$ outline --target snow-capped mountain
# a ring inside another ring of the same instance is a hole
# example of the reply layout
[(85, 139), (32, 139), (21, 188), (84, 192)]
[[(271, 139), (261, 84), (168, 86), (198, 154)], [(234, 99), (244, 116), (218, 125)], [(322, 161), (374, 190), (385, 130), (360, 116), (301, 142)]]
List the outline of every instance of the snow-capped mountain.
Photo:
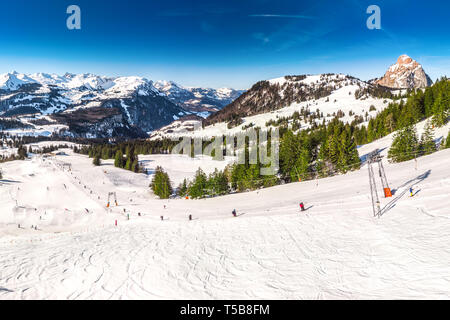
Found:
[(165, 137), (197, 136), (208, 138), (215, 136), (238, 133), (252, 127), (267, 128), (284, 124), (294, 125), (299, 129), (307, 129), (315, 123), (328, 122), (337, 117), (346, 122), (367, 123), (370, 118), (380, 111), (387, 107), (394, 95), (389, 88), (366, 82), (351, 76), (340, 74), (320, 74), (312, 75), (287, 76), (259, 82), (226, 107), (209, 117), (201, 123), (194, 120), (187, 122), (178, 122), (174, 125), (164, 127), (151, 133), (151, 139), (159, 139)]
[(166, 94), (169, 99), (173, 102), (184, 108), (184, 109), (195, 113), (200, 116), (205, 118), (213, 113), (217, 112), (227, 105), (231, 103), (246, 91), (242, 90), (236, 90), (228, 88), (212, 89), (213, 88), (184, 87), (172, 81), (156, 81), (154, 84), (157, 89)]
[[(321, 74), (317, 75), (311, 75), (289, 76), (258, 82), (249, 90), (225, 108), (206, 119), (205, 123), (206, 125), (224, 121), (227, 122), (231, 121), (235, 124), (239, 124), (241, 118), (247, 117), (270, 112), (275, 111), (294, 104), (298, 104), (310, 101), (310, 103), (305, 103), (312, 106), (315, 101), (329, 96), (341, 88), (347, 87), (347, 92), (353, 100), (358, 99), (354, 95), (361, 94), (365, 89), (367, 94), (371, 89), (374, 90), (375, 86), (350, 76), (341, 74)], [(326, 113), (327, 110), (320, 110)]]
[(29, 75), (13, 72), (0, 75), (0, 117), (18, 117), (31, 116), (42, 123), (42, 117), (49, 122), (62, 124), (68, 126), (68, 133), (77, 136), (145, 136), (145, 133), (166, 125), (190, 113), (168, 99), (166, 95), (158, 90), (151, 81), (141, 77), (106, 77), (89, 74), (67, 74), (63, 76), (52, 74), (38, 73)]
[(380, 85), (391, 88), (401, 89), (418, 88), (422, 88), (426, 87), (431, 86), (433, 82), (430, 78), (425, 72), (421, 64), (414, 60), (410, 57), (406, 55), (401, 55), (398, 59), (396, 64), (392, 65), (381, 79), (376, 79), (375, 82)]

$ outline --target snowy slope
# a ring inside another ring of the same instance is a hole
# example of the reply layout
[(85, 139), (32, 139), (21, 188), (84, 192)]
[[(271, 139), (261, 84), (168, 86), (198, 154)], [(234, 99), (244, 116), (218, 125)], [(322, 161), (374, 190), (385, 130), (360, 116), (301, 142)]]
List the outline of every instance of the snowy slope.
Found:
[[(450, 252), (447, 247), (450, 240), (450, 172), (448, 168), (450, 149), (418, 159), (418, 167), (413, 161), (397, 164), (384, 163), (388, 180), (395, 193), (393, 198), (382, 199), (383, 214), (381, 218), (373, 218), (366, 167), (346, 175), (313, 181), (283, 185), (257, 191), (201, 200), (172, 199), (161, 201), (149, 192), (147, 176), (115, 168), (108, 162), (100, 167), (93, 167), (90, 159), (80, 155), (57, 156), (53, 159), (37, 159), (1, 164), (4, 175), (0, 190), (0, 299), (134, 299), (138, 298), (161, 299), (302, 299), (354, 299), (358, 298), (377, 299), (427, 298), (448, 299), (450, 295)], [(191, 176), (197, 164), (186, 162), (183, 168), (180, 156), (167, 155), (145, 158), (150, 166), (160, 163), (178, 179)], [(359, 149), (361, 156), (375, 148), (387, 148), (391, 142), (382, 139)], [(119, 206), (106, 209), (106, 194), (111, 191), (117, 192)], [(297, 208), (300, 201), (304, 201), (308, 210), (301, 214)], [(418, 193), (414, 198), (407, 197), (410, 186)], [(62, 163), (71, 163), (72, 171), (63, 170)], [(203, 166), (213, 168), (211, 160), (203, 159)], [(232, 209), (237, 209), (239, 218), (231, 218)], [(188, 222), (188, 214), (194, 215), (194, 221)], [(166, 221), (159, 221), (162, 214)], [(30, 229), (37, 224), (38, 230)]]
[[(165, 137), (173, 138), (185, 136), (198, 137), (209, 137), (242, 132), (243, 128), (252, 124), (254, 127), (267, 128), (266, 123), (271, 120), (276, 120), (280, 118), (293, 116), (294, 112), (299, 112), (303, 109), (309, 109), (312, 113), (318, 110), (323, 114), (326, 121), (331, 121), (339, 110), (344, 112), (345, 116), (339, 119), (345, 122), (350, 122), (354, 120), (356, 115), (364, 117), (367, 111), (369, 117), (373, 117), (387, 106), (392, 100), (373, 97), (369, 95), (359, 99), (355, 98), (355, 92), (370, 85), (354, 78), (350, 78), (342, 74), (334, 75), (315, 75), (307, 76), (301, 81), (289, 80), (285, 77), (268, 80), (271, 85), (285, 86), (291, 83), (304, 85), (310, 88), (317, 88), (325, 85), (332, 86), (336, 86), (327, 97), (316, 99), (312, 98), (302, 102), (295, 102), (276, 110), (266, 112), (251, 116), (242, 117), (242, 124), (230, 129), (228, 127), (228, 122), (224, 121), (209, 125), (204, 128), (197, 124), (198, 129), (194, 131), (187, 131), (192, 126), (180, 126), (176, 129), (165, 127), (151, 133), (151, 139), (155, 140)], [(302, 120), (302, 129), (308, 128), (310, 124)], [(322, 123), (323, 119), (316, 119), (317, 123)], [(376, 109), (370, 111), (372, 105)], [(350, 115), (350, 110), (355, 114)], [(283, 95), (283, 89), (279, 93)], [(335, 81), (338, 85), (333, 85)], [(363, 124), (368, 124), (367, 120)]]

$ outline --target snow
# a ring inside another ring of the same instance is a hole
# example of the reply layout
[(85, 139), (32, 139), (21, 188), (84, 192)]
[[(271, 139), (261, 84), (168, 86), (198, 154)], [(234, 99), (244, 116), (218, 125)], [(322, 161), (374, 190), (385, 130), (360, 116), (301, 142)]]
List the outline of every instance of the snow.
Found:
[(49, 125), (41, 125), (31, 128), (25, 128), (11, 129), (3, 130), (3, 132), (7, 133), (14, 136), (50, 136), (54, 133), (58, 133), (62, 130), (68, 130), (69, 128), (67, 125), (53, 124)]
[[(208, 138), (225, 134), (236, 134), (242, 132), (242, 128), (253, 122), (254, 127), (267, 128), (266, 123), (270, 120), (275, 120), (285, 117), (291, 117), (296, 111), (300, 112), (302, 108), (307, 109), (314, 113), (318, 109), (322, 112), (327, 121), (331, 121), (334, 117), (333, 114), (341, 110), (345, 113), (344, 117), (340, 118), (341, 121), (350, 122), (354, 121), (354, 116), (350, 116), (350, 110), (356, 115), (363, 116), (368, 112), (370, 116), (374, 116), (388, 106), (390, 99), (384, 99), (369, 97), (363, 100), (355, 98), (355, 91), (359, 89), (359, 86), (354, 84), (349, 79), (349, 83), (344, 85), (340, 88), (333, 91), (331, 95), (320, 99), (307, 101), (299, 103), (293, 103), (278, 110), (243, 118), (243, 123), (229, 130), (226, 122), (222, 122), (202, 128), (201, 127), (192, 132), (187, 132), (183, 126), (169, 133), (163, 128), (152, 133), (151, 139), (159, 139), (163, 137), (174, 138), (185, 136)], [(314, 75), (308, 76), (301, 82), (313, 84), (320, 80), (323, 75)], [(271, 84), (278, 83), (282, 84), (287, 81), (284, 77), (270, 80)], [(330, 77), (332, 79), (345, 79), (345, 75), (337, 74)], [(311, 124), (301, 121), (302, 129), (308, 128)], [(376, 107), (376, 111), (369, 112), (370, 106)], [(317, 122), (321, 123), (323, 119), (318, 119)], [(368, 121), (362, 124), (368, 125)], [(361, 87), (365, 84), (360, 82)]]
[(198, 168), (201, 168), (207, 174), (213, 173), (215, 169), (222, 170), (229, 164), (234, 161), (234, 157), (224, 157), (224, 161), (214, 161), (211, 157), (202, 155), (193, 158), (186, 155), (140, 155), (139, 160), (142, 167), (146, 168), (150, 172), (149, 179), (151, 180), (156, 169), (159, 166), (163, 167), (168, 174), (174, 186), (177, 187), (186, 178), (190, 180), (193, 179)]
[[(4, 176), (0, 186), (0, 299), (324, 299), (448, 299), (450, 295), (450, 211), (450, 173), (448, 169), (449, 149), (418, 159), (417, 168), (414, 161), (397, 164), (385, 163), (386, 174), (395, 197), (381, 200), (382, 218), (373, 218), (366, 168), (344, 175), (313, 181), (283, 185), (257, 191), (200, 200), (173, 199), (161, 201), (149, 191), (149, 177), (113, 167), (112, 161), (105, 161), (101, 167), (94, 167), (90, 158), (64, 150), (69, 155), (44, 158), (37, 156), (31, 160), (8, 162), (1, 165)], [(168, 155), (140, 156), (147, 169), (162, 164), (175, 182), (192, 175), (199, 165), (210, 171), (216, 164), (210, 159)], [(359, 149), (361, 155), (376, 148), (388, 148), (390, 141), (381, 139)], [(107, 192), (117, 192), (119, 207), (106, 208)], [(307, 211), (301, 214), (297, 208), (300, 201), (305, 202)], [(411, 199), (407, 193), (411, 186), (419, 193)], [(237, 209), (239, 218), (230, 217), (232, 209)], [(63, 169), (63, 163), (71, 164), (72, 170)], [(189, 222), (187, 217), (191, 213), (195, 219)], [(38, 230), (31, 229), (31, 225), (38, 225)]]
[(9, 90), (16, 90), (21, 87), (21, 86), (27, 84), (35, 82), (30, 78), (24, 74), (20, 74), (14, 71), (15, 72), (0, 75), (0, 89)]

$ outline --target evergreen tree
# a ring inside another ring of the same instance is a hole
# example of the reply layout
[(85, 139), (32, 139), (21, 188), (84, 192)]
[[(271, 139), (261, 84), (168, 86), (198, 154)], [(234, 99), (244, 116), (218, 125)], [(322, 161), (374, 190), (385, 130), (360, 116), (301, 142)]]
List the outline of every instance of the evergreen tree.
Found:
[(131, 171), (136, 172), (134, 173), (138, 173), (140, 168), (139, 167), (139, 163), (137, 158), (135, 159), (134, 160), (131, 166)]
[(181, 197), (183, 197), (187, 196), (188, 192), (188, 186), (187, 179), (184, 179), (182, 183), (181, 183), (177, 189), (177, 195)]
[(445, 141), (444, 147), (445, 149), (450, 148), (450, 130)]
[(227, 194), (229, 190), (227, 177), (226, 177), (225, 173), (216, 169), (209, 177), (207, 182), (208, 188), (209, 191), (211, 195), (222, 195)]
[(96, 155), (93, 160), (93, 165), (95, 166), (99, 166), (101, 165), (101, 161), (99, 156), (97, 155)]
[(129, 170), (133, 169), (132, 168), (132, 162), (131, 158), (127, 158), (126, 163), (124, 169)]
[(420, 144), (421, 154), (424, 155), (428, 155), (436, 151), (437, 151), (436, 143), (434, 141), (434, 130), (430, 121), (428, 121), (426, 125), (424, 133), (422, 135)]
[(205, 196), (207, 192), (208, 185), (207, 184), (208, 180), (206, 175), (200, 167), (197, 171), (193, 181), (192, 182), (189, 186), (188, 191), (189, 195), (194, 199), (197, 198), (201, 198)]
[(427, 87), (425, 91), (424, 103), (425, 117), (430, 117), (432, 114), (433, 109), (434, 99), (433, 89), (431, 87)]
[(160, 197), (160, 199), (168, 199), (172, 193), (173, 191), (170, 180), (168, 174), (164, 171), (162, 167), (158, 166), (155, 171), (155, 174), (150, 185), (151, 189), (153, 190), (154, 194)]
[(102, 149), (102, 159), (105, 160), (110, 159), (111, 157), (111, 150), (108, 146), (104, 146)]
[(419, 147), (417, 135), (416, 131), (414, 126), (410, 125), (400, 130), (394, 135), (394, 139), (391, 147), (388, 152), (388, 158), (393, 162), (400, 162), (410, 160), (415, 158), (418, 154)]
[(338, 167), (341, 172), (344, 173), (350, 170), (359, 169), (360, 163), (359, 155), (357, 149), (357, 147), (353, 137), (351, 135), (350, 129), (348, 126), (341, 135), (340, 144), (339, 164)]
[(450, 114), (450, 101), (448, 97), (448, 95), (446, 95), (442, 92), (441, 92), (435, 102), (433, 106), (433, 111), (434, 115), (433, 118), (433, 122), (437, 127), (441, 127), (447, 123), (447, 120)]
[(119, 168), (123, 168), (123, 161), (124, 163), (123, 155), (122, 151), (120, 149), (116, 152), (114, 166)]

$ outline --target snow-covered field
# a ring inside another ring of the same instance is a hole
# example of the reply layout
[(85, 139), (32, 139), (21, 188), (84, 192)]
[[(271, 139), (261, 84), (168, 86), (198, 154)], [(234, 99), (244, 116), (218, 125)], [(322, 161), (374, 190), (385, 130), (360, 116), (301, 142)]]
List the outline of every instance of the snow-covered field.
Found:
[[(414, 161), (397, 164), (385, 164), (388, 180), (395, 193), (393, 198), (382, 199), (383, 216), (375, 219), (372, 213), (367, 168), (345, 175), (310, 182), (288, 184), (258, 191), (201, 200), (172, 199), (159, 201), (149, 190), (150, 177), (115, 168), (108, 161), (100, 167), (93, 167), (92, 159), (66, 151), (70, 155), (2, 163), (4, 175), (0, 185), (0, 299), (228, 299), (317, 299), (450, 298), (450, 149), (418, 159), (417, 170)], [(148, 166), (160, 164), (175, 176), (174, 180), (193, 175), (199, 164), (213, 171), (213, 161), (206, 159), (184, 161), (177, 156), (148, 156)], [(107, 192), (117, 192), (119, 207), (106, 208)], [(301, 213), (298, 208), (300, 200), (306, 203), (307, 212)], [(407, 192), (412, 185), (416, 194), (412, 199)], [(237, 219), (230, 216), (233, 209), (238, 211)], [(188, 214), (193, 214), (194, 221), (188, 221)], [(366, 150), (381, 146), (375, 143)]]
[(163, 167), (168, 174), (174, 187), (177, 187), (186, 178), (191, 180), (194, 178), (196, 171), (200, 168), (207, 174), (213, 173), (215, 169), (222, 170), (229, 164), (234, 161), (234, 157), (224, 157), (224, 161), (215, 161), (209, 156), (205, 156), (201, 155), (194, 158), (184, 155), (140, 155), (139, 160), (142, 167), (147, 169), (149, 173), (149, 178), (152, 179), (155, 169), (159, 166)]

